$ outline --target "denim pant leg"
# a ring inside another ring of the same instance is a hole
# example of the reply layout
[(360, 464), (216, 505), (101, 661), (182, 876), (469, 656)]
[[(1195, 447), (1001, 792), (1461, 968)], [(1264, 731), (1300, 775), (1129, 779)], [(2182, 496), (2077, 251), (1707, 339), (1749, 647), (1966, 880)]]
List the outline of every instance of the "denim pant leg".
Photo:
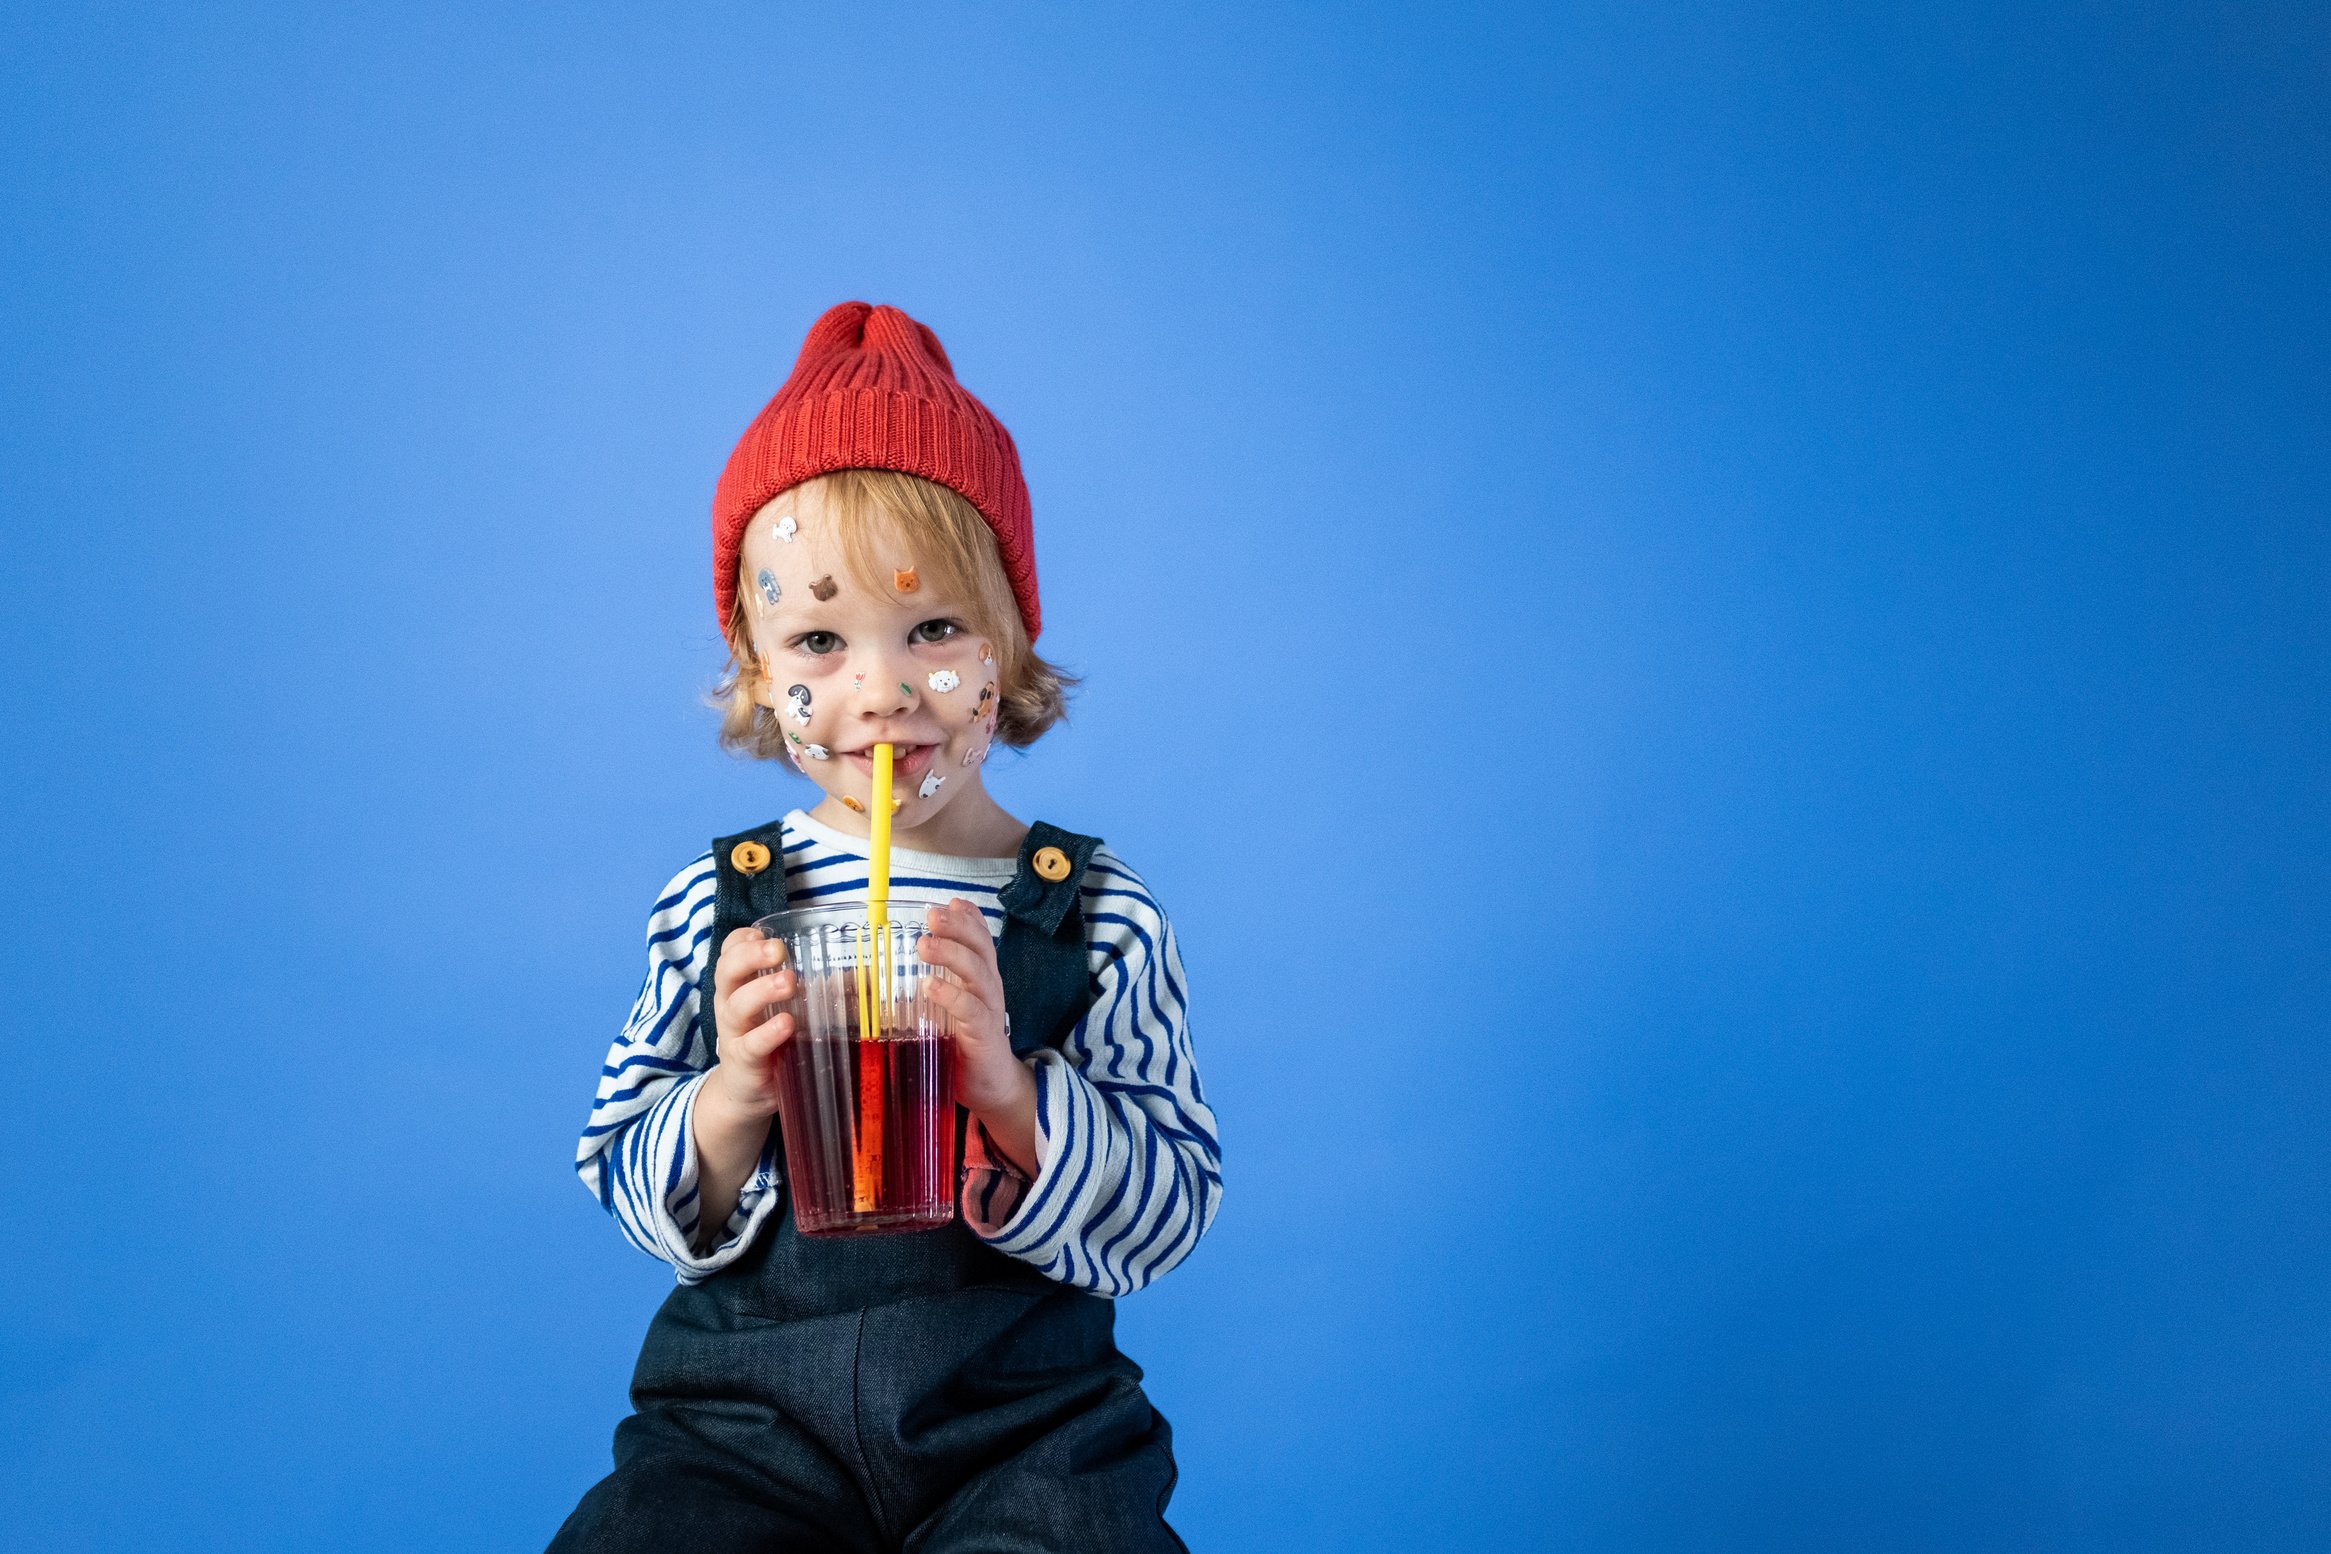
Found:
[(1119, 1378), (1087, 1409), (1014, 1456), (974, 1477), (916, 1528), (903, 1545), (906, 1554), (990, 1554), (997, 1550), (1056, 1551), (1060, 1554), (1188, 1554), (1187, 1547), (1163, 1519), (1176, 1479), (1169, 1424), (1148, 1402), (1137, 1383)]
[(811, 1437), (778, 1414), (750, 1406), (659, 1405), (628, 1416), (617, 1428), (615, 1471), (588, 1491), (549, 1546), (549, 1554), (662, 1554), (674, 1550), (712, 1554), (881, 1554), (858, 1484)]
[(1114, 1348), (1111, 1303), (1055, 1287), (1053, 1294), (988, 1289), (960, 1291), (945, 1300), (952, 1341), (942, 1346), (918, 1345), (911, 1336), (929, 1325), (910, 1302), (866, 1313), (867, 1363), (860, 1369), (860, 1424), (872, 1472), (868, 1485), (879, 1517), (911, 1554), (1051, 1548), (1074, 1554), (1183, 1549), (1161, 1518), (1175, 1478), (1170, 1429), (1141, 1392), (1139, 1368)]
[(634, 1412), (616, 1428), (613, 1473), (588, 1492), (551, 1547), (555, 1554), (683, 1550), (693, 1554), (737, 1554), (802, 1550), (876, 1554), (887, 1546), (869, 1510), (851, 1388), (862, 1319), (856, 1312), (800, 1322), (769, 1322), (741, 1314), (727, 1292), (698, 1287), (677, 1291), (651, 1330), (633, 1379)]

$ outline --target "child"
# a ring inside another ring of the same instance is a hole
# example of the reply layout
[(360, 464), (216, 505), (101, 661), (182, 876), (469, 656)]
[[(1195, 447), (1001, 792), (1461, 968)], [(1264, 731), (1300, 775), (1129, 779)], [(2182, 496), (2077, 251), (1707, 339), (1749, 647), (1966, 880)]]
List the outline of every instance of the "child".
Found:
[[(650, 912), (647, 981), (604, 1067), (577, 1170), (634, 1244), (675, 1266), (681, 1281), (648, 1330), (609, 1476), (584, 1495), (553, 1550), (1181, 1549), (1161, 1516), (1175, 1479), (1168, 1429), (1112, 1341), (1112, 1297), (1137, 1289), (1184, 1259), (1212, 1219), (1220, 1193), (1215, 1127), (1193, 1064), (1175, 935), (1141, 878), (1096, 839), (1013, 818), (983, 788), (992, 744), (1029, 745), (1062, 716), (1064, 678), (1032, 650), (1040, 625), (1028, 497), (1009, 434), (957, 381), (935, 335), (899, 310), (848, 302), (817, 321), (789, 378), (735, 448), (713, 499), (714, 593), (730, 648), (722, 741), (742, 754), (787, 760), (822, 791), (814, 807), (717, 842), (673, 877)], [(792, 1035), (784, 946), (748, 925), (786, 906), (864, 901), (872, 746), (896, 747), (893, 901), (929, 908), (923, 957), (946, 968), (965, 1135), (958, 1222), (936, 1231), (858, 1239), (805, 1239), (790, 1216), (774, 1117), (776, 1052)]]

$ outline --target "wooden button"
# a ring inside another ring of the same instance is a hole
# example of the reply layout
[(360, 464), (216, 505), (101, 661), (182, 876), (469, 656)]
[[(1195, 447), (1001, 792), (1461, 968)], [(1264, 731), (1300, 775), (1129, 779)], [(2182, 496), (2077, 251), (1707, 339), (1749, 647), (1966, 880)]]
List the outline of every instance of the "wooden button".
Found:
[(754, 841), (746, 841), (738, 844), (731, 850), (730, 861), (739, 872), (748, 876), (755, 875), (767, 868), (771, 861), (770, 851), (764, 844)]
[(1071, 863), (1067, 856), (1057, 847), (1047, 846), (1036, 851), (1031, 860), (1035, 872), (1048, 881), (1059, 881), (1067, 878), (1071, 871)]

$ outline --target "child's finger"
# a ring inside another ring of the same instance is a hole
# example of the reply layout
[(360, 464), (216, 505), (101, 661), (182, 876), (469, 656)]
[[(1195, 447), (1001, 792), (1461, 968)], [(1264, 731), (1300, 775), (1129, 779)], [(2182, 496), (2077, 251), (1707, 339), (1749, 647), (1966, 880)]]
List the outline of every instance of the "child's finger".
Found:
[(745, 1007), (755, 1003), (790, 998), (795, 991), (795, 973), (789, 967), (752, 974), (715, 995), (738, 1007)]
[(747, 1061), (763, 1062), (792, 1037), (794, 1020), (789, 1012), (779, 1011), (761, 1025), (747, 1032), (736, 1041), (740, 1057)]
[(931, 997), (961, 1026), (977, 1027), (994, 1022), (994, 1010), (990, 1003), (969, 987), (959, 982), (936, 982), (931, 989)]
[(731, 1029), (742, 1029), (760, 1023), (772, 1008), (788, 1001), (794, 994), (794, 975), (789, 969), (770, 976), (752, 979), (718, 996), (718, 1006), (727, 1016), (727, 1022)]
[(782, 939), (764, 937), (757, 929), (747, 926), (734, 930), (723, 940), (720, 958), (715, 970), (715, 992), (725, 992), (773, 967), (782, 965), (785, 959), (785, 945)]
[(993, 941), (987, 929), (983, 914), (967, 901), (957, 898), (943, 905), (930, 908), (927, 924), (930, 929), (950, 940), (974, 947), (984, 944), (992, 950)]
[(940, 944), (961, 947), (983, 962), (993, 965), (996, 951), (994, 941), (977, 909), (960, 900), (931, 911), (928, 939)]
[(918, 953), (926, 962), (949, 970), (964, 982), (986, 989), (991, 983), (1000, 984), (1000, 974), (996, 969), (991, 954), (985, 956), (960, 941), (926, 935), (920, 944)]

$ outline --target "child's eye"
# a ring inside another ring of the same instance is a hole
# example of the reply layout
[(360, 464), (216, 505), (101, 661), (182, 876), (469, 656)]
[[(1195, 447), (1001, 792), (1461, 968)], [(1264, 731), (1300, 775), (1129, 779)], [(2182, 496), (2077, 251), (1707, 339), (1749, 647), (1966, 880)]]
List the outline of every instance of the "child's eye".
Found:
[(919, 644), (935, 644), (944, 642), (961, 634), (963, 628), (960, 623), (951, 619), (935, 619), (919, 623), (910, 633), (910, 641)]
[(806, 633), (795, 640), (795, 647), (814, 656), (822, 656), (839, 650), (842, 646), (842, 639), (834, 632), (821, 630)]

